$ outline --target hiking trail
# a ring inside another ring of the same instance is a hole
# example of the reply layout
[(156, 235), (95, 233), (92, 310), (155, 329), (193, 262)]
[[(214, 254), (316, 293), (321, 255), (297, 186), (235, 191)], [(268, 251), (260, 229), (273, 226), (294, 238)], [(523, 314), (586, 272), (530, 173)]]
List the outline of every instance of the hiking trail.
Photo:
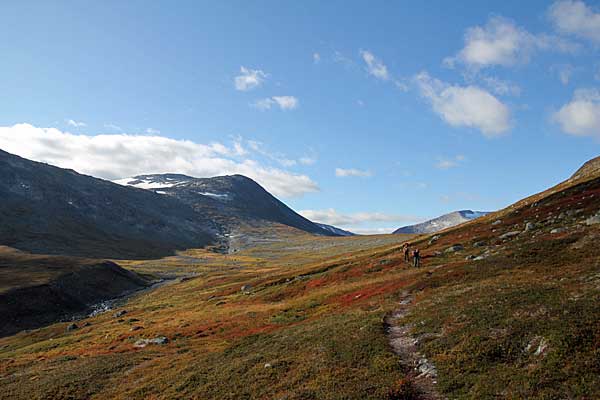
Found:
[(412, 337), (410, 333), (413, 326), (412, 324), (402, 324), (402, 320), (409, 312), (410, 305), (414, 300), (413, 296), (404, 292), (399, 308), (387, 315), (384, 319), (388, 340), (393, 352), (401, 358), (402, 365), (411, 371), (408, 376), (420, 393), (423, 400), (447, 400), (437, 390), (437, 371), (434, 365), (425, 357), (419, 352), (417, 347), (418, 339)]

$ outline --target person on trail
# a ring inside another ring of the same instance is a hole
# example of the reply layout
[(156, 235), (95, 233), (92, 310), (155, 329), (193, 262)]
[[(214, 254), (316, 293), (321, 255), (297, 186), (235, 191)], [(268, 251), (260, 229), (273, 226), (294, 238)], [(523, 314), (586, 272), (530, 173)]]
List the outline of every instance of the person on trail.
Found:
[(413, 252), (414, 267), (416, 268), (420, 266), (420, 253), (419, 249), (415, 249)]
[(403, 247), (404, 251), (404, 261), (406, 262), (410, 262), (410, 245), (407, 243), (405, 243)]

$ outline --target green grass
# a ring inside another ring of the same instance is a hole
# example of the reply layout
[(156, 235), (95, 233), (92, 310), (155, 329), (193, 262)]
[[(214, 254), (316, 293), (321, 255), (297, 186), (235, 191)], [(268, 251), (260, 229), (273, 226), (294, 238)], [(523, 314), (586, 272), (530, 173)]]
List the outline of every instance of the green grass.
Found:
[[(129, 311), (123, 323), (109, 313), (88, 319), (92, 326), (66, 333), (64, 323), (0, 339), (0, 398), (109, 398), (288, 399), (417, 399), (416, 384), (389, 348), (383, 322), (383, 316), (399, 307), (399, 300), (410, 293), (415, 299), (408, 315), (399, 323), (411, 323), (420, 349), (438, 368), (438, 389), (451, 399), (587, 399), (600, 398), (600, 249), (596, 246), (600, 228), (581, 225), (581, 221), (597, 210), (600, 182), (583, 184), (546, 197), (538, 196), (502, 213), (502, 224), (492, 225), (495, 215), (442, 233), (440, 240), (428, 246), (428, 237), (413, 239), (424, 255), (422, 269), (407, 268), (402, 261), (401, 244), (407, 238), (399, 236), (340, 238), (317, 238), (306, 235), (285, 237), (283, 241), (260, 244), (228, 256), (198, 249), (160, 260), (122, 262), (127, 267), (143, 273), (189, 275), (194, 277), (136, 297), (123, 306)], [(521, 229), (526, 220), (539, 222), (540, 228), (503, 242), (497, 238), (504, 232)], [(169, 344), (134, 348), (136, 339), (168, 336)], [(583, 208), (581, 215), (558, 222), (551, 219), (559, 209)], [(433, 255), (455, 243), (462, 243), (466, 250), (451, 254)], [(479, 255), (488, 248), (494, 254), (482, 261), (466, 261), (466, 255)], [(132, 332), (128, 318), (136, 318), (143, 329)], [(564, 234), (550, 234), (549, 230), (562, 224), (568, 228)], [(472, 243), (486, 239), (487, 247), (472, 247)], [(241, 285), (252, 285), (249, 295), (240, 291)]]

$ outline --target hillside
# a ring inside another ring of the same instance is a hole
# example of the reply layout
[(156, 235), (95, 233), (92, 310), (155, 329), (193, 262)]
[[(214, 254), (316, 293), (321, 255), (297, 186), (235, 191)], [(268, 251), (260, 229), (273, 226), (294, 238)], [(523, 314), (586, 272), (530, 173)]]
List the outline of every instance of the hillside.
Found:
[(600, 173), (600, 157), (595, 158), (587, 162), (572, 175), (571, 179), (583, 179), (591, 177), (596, 176)]
[[(486, 399), (490, 398), (539, 399), (591, 399), (600, 397), (600, 367), (598, 361), (600, 322), (600, 277), (598, 268), (600, 228), (600, 175), (591, 175), (565, 182), (494, 213), (433, 234), (336, 237), (289, 235), (283, 240), (262, 243), (233, 254), (219, 254), (194, 249), (160, 260), (133, 261), (122, 264), (131, 270), (148, 273), (168, 269), (182, 275), (197, 274), (185, 280), (136, 297), (123, 306), (131, 320), (118, 320), (111, 312), (86, 319), (91, 326), (67, 333), (62, 323), (0, 339), (0, 378), (4, 384), (0, 398), (189, 398), (218, 399), (261, 398), (312, 399)], [(423, 268), (409, 268), (402, 258), (402, 243), (409, 240), (423, 253)]]
[[(280, 224), (315, 234), (332, 235), (296, 213), (272, 196), (254, 181), (240, 175), (203, 179), (198, 179), (178, 175), (179, 185), (169, 186), (163, 183), (160, 190), (143, 190), (113, 183), (49, 165), (24, 159), (0, 150), (0, 244), (38, 254), (57, 254), (104, 258), (154, 258), (172, 254), (177, 250), (202, 247), (211, 245), (222, 250), (229, 249), (232, 235), (245, 236), (258, 232), (259, 236), (247, 239), (256, 241)], [(163, 179), (171, 179), (168, 174)]]
[(0, 337), (14, 334), (20, 330), (38, 328), (61, 319), (67, 319), (77, 313), (85, 312), (92, 305), (108, 299), (112, 299), (125, 293), (141, 289), (149, 285), (146, 279), (111, 262), (60, 256), (31, 255), (0, 245), (0, 318), (3, 322), (0, 328)]
[(113, 183), (49, 165), (24, 159), (0, 150), (0, 244), (35, 253), (118, 258), (157, 257), (172, 253), (176, 249), (204, 246), (217, 242), (218, 227), (213, 222), (177, 200), (147, 191), (123, 187)]
[(474, 211), (468, 210), (462, 210), (446, 214), (425, 222), (413, 225), (402, 227), (392, 233), (419, 234), (434, 233), (483, 216), (489, 214), (489, 212)]

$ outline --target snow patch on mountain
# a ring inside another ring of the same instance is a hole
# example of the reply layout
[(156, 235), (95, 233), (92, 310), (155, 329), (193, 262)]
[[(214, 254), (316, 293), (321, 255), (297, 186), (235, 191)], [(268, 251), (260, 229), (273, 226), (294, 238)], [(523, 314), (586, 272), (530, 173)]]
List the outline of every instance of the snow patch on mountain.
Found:
[(229, 198), (229, 194), (225, 193), (226, 194), (222, 194), (207, 192), (198, 192), (198, 194), (205, 196), (211, 197), (220, 200), (228, 200)]

